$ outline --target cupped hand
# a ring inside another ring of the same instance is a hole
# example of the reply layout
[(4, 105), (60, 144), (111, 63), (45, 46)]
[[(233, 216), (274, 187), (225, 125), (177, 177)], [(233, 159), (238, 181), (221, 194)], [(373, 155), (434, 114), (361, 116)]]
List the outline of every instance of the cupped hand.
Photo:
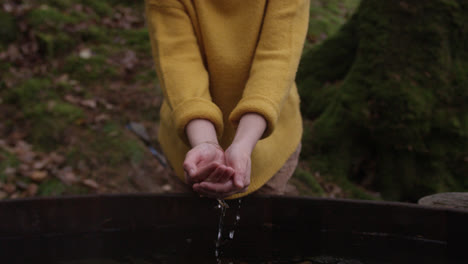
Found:
[(250, 150), (239, 144), (233, 144), (225, 151), (225, 159), (226, 165), (234, 171), (232, 178), (231, 176), (228, 181), (203, 181), (193, 185), (193, 189), (204, 196), (215, 198), (224, 198), (237, 193), (245, 192), (250, 183), (251, 163)]
[(187, 183), (191, 185), (197, 183), (204, 181), (221, 183), (222, 182), (227, 182), (234, 174), (234, 170), (225, 165), (225, 154), (222, 148), (215, 143), (207, 142), (203, 142), (191, 149), (186, 155), (183, 166)]

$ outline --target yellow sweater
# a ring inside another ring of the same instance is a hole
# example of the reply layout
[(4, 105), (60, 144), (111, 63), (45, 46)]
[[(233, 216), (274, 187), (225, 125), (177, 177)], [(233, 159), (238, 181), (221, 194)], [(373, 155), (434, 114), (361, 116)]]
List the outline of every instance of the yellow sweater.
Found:
[(189, 147), (185, 131), (185, 127), (189, 121), (198, 118), (210, 120), (215, 126), (220, 144), (225, 150), (233, 140), (238, 123), (243, 114), (253, 112), (261, 115), (267, 120), (267, 129), (261, 140), (257, 144), (252, 154), (251, 183), (246, 193), (234, 195), (229, 198), (237, 198), (248, 194), (258, 189), (270, 179), (282, 166), (299, 144), (302, 134), (302, 126), (297, 89), (294, 81), (306, 34), (309, 14), (309, 0), (146, 0), (146, 14), (157, 72), (164, 95), (164, 100), (161, 108), (159, 138), (163, 151), (180, 179), (184, 180), (183, 162)]

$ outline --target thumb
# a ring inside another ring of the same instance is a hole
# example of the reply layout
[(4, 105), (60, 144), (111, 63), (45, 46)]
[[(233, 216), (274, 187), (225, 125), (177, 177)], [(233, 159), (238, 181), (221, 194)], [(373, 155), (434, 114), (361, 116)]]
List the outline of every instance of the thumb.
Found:
[(187, 154), (183, 164), (183, 168), (189, 177), (193, 177), (196, 173), (197, 171), (197, 165), (195, 165), (199, 162), (200, 158), (200, 157), (197, 153), (193, 151), (189, 151)]
[(233, 179), (234, 185), (236, 187), (240, 189), (244, 188), (244, 173), (237, 171), (236, 172)]

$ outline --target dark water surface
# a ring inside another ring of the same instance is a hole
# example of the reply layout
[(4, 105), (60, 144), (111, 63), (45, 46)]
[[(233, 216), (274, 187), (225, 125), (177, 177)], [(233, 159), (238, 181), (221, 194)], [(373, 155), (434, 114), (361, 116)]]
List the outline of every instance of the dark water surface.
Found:
[[(287, 234), (269, 227), (265, 227), (261, 230), (239, 230), (235, 233), (237, 239), (225, 241), (220, 249), (221, 255), (219, 259), (214, 255), (215, 250), (216, 230), (204, 230), (200, 231), (186, 230), (162, 230), (142, 232), (122, 232), (96, 233), (68, 236), (54, 236), (23, 239), (0, 239), (0, 254), (2, 258), (2, 263), (52, 263), (75, 264), (112, 263), (152, 263), (254, 263), (351, 264), (418, 263), (438, 264), (449, 263), (457, 263), (447, 259), (446, 245), (438, 242), (377, 236), (373, 234), (363, 235), (349, 244), (339, 243), (341, 234), (334, 234), (325, 231), (321, 234), (311, 235), (308, 242), (301, 239), (297, 240)], [(349, 243), (349, 238), (343, 237), (342, 241)]]
[(219, 220), (220, 214), (215, 201), (173, 196), (98, 196), (71, 198), (15, 201), (0, 203), (0, 263), (46, 263), (50, 264), (139, 263), (244, 264), (250, 263), (351, 264), (467, 264), (468, 213), (464, 211), (432, 209), (405, 204), (274, 197), (253, 197), (242, 201), (242, 207), (232, 201), (221, 226)]

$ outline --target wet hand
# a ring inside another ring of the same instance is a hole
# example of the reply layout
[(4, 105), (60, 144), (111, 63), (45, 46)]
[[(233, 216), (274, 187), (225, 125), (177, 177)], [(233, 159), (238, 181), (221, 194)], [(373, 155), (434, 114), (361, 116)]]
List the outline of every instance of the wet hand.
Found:
[(233, 144), (225, 151), (225, 161), (228, 168), (232, 169), (233, 175), (226, 181), (219, 180), (217, 181), (203, 181), (193, 185), (193, 189), (204, 196), (215, 198), (224, 198), (237, 193), (245, 192), (250, 183), (251, 163), (251, 148), (243, 146), (242, 144)]
[(225, 164), (225, 155), (223, 149), (218, 144), (211, 142), (203, 142), (193, 147), (187, 154), (183, 166), (187, 183), (191, 185), (203, 181), (217, 183), (224, 183), (234, 176), (234, 170)]

